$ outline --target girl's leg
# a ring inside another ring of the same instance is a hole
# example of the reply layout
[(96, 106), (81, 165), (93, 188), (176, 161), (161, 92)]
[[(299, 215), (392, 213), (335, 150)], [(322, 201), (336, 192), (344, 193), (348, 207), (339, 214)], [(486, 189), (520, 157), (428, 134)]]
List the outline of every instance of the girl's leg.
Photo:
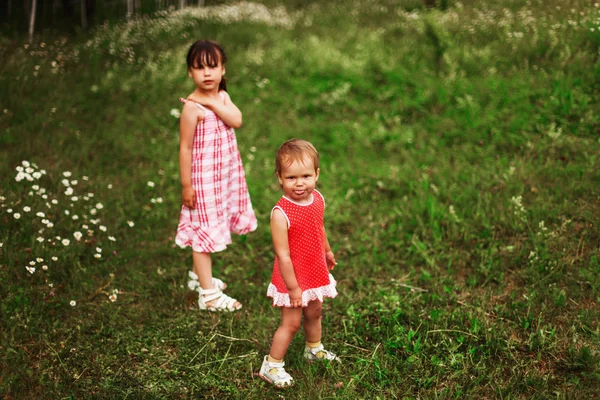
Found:
[(309, 303), (303, 310), (304, 318), (304, 328), (306, 340), (306, 345), (304, 353), (304, 357), (311, 361), (320, 360), (340, 360), (334, 353), (325, 349), (321, 342), (322, 334), (322, 327), (321, 323), (322, 317), (322, 303), (316, 300)]
[(193, 252), (193, 267), (194, 273), (198, 276), (198, 280), (202, 289), (213, 289), (212, 278), (212, 263), (210, 253)]
[[(193, 252), (193, 267), (194, 273), (198, 276), (198, 280), (201, 288), (205, 290), (214, 288), (212, 280), (212, 262), (210, 253)], [(206, 303), (207, 306), (211, 306), (217, 301), (216, 299)], [(237, 300), (234, 304), (234, 307), (237, 307), (241, 305)]]
[(316, 300), (311, 302), (303, 309), (304, 319), (304, 328), (306, 341), (310, 343), (316, 343), (321, 341), (322, 331), (321, 323), (322, 317), (322, 303)]
[(295, 334), (300, 327), (301, 322), (302, 310), (301, 308), (292, 308), (282, 307), (282, 321), (280, 326), (274, 336), (269, 355), (273, 360), (283, 360), (290, 344)]

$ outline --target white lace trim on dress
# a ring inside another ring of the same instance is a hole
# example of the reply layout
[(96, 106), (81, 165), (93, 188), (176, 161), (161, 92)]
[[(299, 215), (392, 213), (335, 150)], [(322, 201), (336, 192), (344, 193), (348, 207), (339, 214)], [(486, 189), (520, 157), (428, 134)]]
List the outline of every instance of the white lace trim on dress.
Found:
[[(338, 293), (336, 289), (336, 281), (330, 273), (329, 276), (330, 283), (325, 286), (305, 290), (302, 294), (302, 307), (306, 307), (310, 301), (319, 300), (321, 303), (325, 297), (332, 298), (336, 297)], [(284, 293), (278, 292), (276, 286), (270, 283), (267, 292), (267, 296), (273, 298), (273, 306), (282, 307), (290, 307), (291, 305), (289, 295), (288, 293)]]

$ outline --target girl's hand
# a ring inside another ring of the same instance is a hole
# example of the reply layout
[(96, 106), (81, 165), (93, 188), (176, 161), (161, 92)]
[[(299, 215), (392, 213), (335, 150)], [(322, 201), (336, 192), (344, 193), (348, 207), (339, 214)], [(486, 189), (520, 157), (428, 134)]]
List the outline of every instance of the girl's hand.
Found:
[(206, 97), (196, 98), (191, 96), (187, 99), (200, 104), (212, 110), (214, 106), (216, 100), (212, 98)]
[(326, 259), (328, 268), (330, 271), (334, 269), (337, 264), (335, 257), (332, 251), (328, 251), (327, 253), (326, 251)]
[(289, 291), (290, 302), (290, 306), (293, 308), (302, 307), (302, 291), (299, 286), (294, 289)]
[(195, 194), (193, 188), (189, 187), (184, 187), (182, 190), (182, 204), (191, 209), (195, 209)]

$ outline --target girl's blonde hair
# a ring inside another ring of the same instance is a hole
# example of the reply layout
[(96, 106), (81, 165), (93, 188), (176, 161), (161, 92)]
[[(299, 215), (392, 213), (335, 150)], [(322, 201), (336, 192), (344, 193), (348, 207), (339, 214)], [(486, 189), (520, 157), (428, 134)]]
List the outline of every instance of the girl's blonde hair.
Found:
[(300, 139), (290, 139), (282, 144), (277, 151), (276, 160), (276, 167), (275, 171), (277, 175), (280, 175), (284, 166), (290, 165), (293, 161), (303, 162), (304, 157), (307, 155), (312, 159), (315, 170), (315, 173), (319, 168), (319, 154), (315, 147), (308, 141)]

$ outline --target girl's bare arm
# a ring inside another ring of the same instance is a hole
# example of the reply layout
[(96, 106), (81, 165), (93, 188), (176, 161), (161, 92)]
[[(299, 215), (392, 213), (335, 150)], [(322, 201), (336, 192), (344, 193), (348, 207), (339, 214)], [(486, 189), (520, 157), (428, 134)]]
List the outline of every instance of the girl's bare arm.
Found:
[(242, 114), (238, 107), (232, 102), (227, 92), (221, 91), (223, 98), (220, 95), (213, 98), (205, 97), (189, 97), (188, 99), (199, 103), (209, 108), (227, 125), (235, 129), (242, 127)]
[(192, 152), (194, 132), (199, 121), (204, 118), (204, 112), (192, 103), (187, 101), (184, 105), (180, 121), (180, 148), (179, 153), (180, 173), (182, 188), (182, 203), (189, 208), (194, 208), (195, 204), (195, 198), (192, 186), (191, 172), (192, 168)]
[(287, 219), (282, 211), (276, 208), (273, 211), (270, 224), (273, 243), (279, 266), (280, 271), (289, 293), (290, 299), (291, 307), (302, 307), (302, 291), (298, 285), (293, 265), (291, 260), (288, 239), (288, 232)]

